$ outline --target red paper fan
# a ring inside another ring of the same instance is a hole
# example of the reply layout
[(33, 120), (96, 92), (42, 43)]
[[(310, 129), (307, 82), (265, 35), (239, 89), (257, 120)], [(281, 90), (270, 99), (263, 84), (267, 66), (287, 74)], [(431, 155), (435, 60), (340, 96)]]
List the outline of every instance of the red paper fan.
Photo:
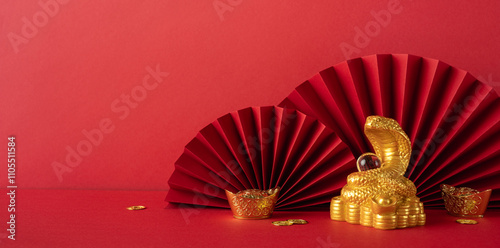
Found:
[(366, 117), (370, 115), (379, 115), (392, 118), (398, 121), (413, 143), (413, 151), (407, 175), (417, 186), (417, 194), (427, 206), (443, 206), (439, 185), (443, 183), (458, 186), (466, 186), (481, 190), (492, 188), (493, 192), (489, 207), (500, 207), (499, 177), (500, 173), (500, 103), (497, 93), (490, 87), (480, 82), (468, 73), (437, 60), (409, 55), (387, 55), (373, 55), (346, 61), (322, 71), (297, 87), (280, 105), (296, 109), (314, 117), (335, 131), (348, 146), (356, 157), (372, 149), (363, 133), (363, 129)]
[(172, 202), (223, 207), (229, 207), (224, 189), (234, 192), (246, 189), (269, 189), (279, 186), (281, 189), (276, 209), (290, 209), (321, 205), (329, 203), (332, 196), (338, 194), (345, 183), (346, 176), (356, 170), (354, 157), (348, 148), (333, 131), (314, 119), (295, 110), (272, 107), (254, 107), (244, 109), (221, 117), (201, 130), (192, 141), (187, 144), (184, 152), (175, 163), (175, 169), (169, 180), (170, 189), (165, 200)]

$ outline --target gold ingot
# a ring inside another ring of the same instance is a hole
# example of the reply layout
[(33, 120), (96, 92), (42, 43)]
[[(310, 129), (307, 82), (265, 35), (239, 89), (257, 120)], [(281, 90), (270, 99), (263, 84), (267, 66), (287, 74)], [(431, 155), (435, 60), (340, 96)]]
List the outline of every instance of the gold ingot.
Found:
[(382, 195), (374, 198), (372, 198), (372, 205), (371, 203), (372, 208), (372, 212), (375, 214), (388, 214), (395, 213), (396, 209), (396, 205), (397, 201), (395, 197), (389, 197)]
[(442, 196), (445, 203), (445, 207), (447, 211), (450, 215), (461, 217), (483, 217), (488, 205), (489, 201), (492, 191), (491, 189), (485, 190), (481, 192), (477, 190), (471, 188), (465, 187), (461, 187), (457, 188), (450, 185), (445, 184), (441, 184)]
[(280, 189), (280, 187), (275, 187), (277, 188), (267, 190), (249, 189), (233, 193), (227, 190), (225, 190), (234, 218), (241, 219), (259, 219), (270, 218), (274, 210), (277, 200)]

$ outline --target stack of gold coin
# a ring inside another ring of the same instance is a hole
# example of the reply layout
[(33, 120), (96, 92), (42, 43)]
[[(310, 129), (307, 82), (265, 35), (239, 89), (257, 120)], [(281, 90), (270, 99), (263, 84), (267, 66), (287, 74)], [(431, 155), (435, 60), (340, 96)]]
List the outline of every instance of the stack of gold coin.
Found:
[(373, 227), (377, 228), (378, 229), (395, 229), (397, 226), (397, 216), (394, 214), (385, 214), (383, 215), (377, 214), (374, 215), (374, 220)]
[(408, 218), (410, 205), (408, 204), (404, 204), (399, 206), (396, 212), (397, 218), (397, 228), (404, 228), (408, 227)]
[(424, 213), (420, 213), (422, 214), (418, 214), (417, 217), (417, 221), (416, 225), (418, 226), (422, 226), (425, 225), (426, 219), (426, 214)]
[(413, 227), (417, 225), (418, 215), (414, 214), (410, 215), (408, 217), (408, 227)]
[(360, 206), (356, 204), (347, 204), (346, 212), (345, 221), (351, 224), (360, 224)]
[(340, 196), (335, 196), (337, 197), (333, 197), (331, 201), (330, 210), (331, 219), (333, 220), (340, 221), (345, 221), (344, 212), (344, 204), (343, 204)]
[(424, 204), (421, 202), (419, 202), (420, 213), (424, 213)]
[(423, 211), (423, 209), (421, 206), (421, 204), (418, 198), (416, 198), (411, 201), (410, 203), (409, 214), (408, 225), (409, 227), (413, 227), (417, 225), (418, 217)]
[(409, 216), (407, 215), (397, 215), (397, 228), (407, 228), (409, 225)]
[(421, 211), (420, 207), (416, 206), (417, 207), (410, 207), (409, 210), (409, 215), (416, 215), (421, 213)]
[(370, 206), (363, 206), (361, 207), (360, 220), (360, 224), (364, 226), (367, 226), (372, 227), (373, 225), (373, 215)]

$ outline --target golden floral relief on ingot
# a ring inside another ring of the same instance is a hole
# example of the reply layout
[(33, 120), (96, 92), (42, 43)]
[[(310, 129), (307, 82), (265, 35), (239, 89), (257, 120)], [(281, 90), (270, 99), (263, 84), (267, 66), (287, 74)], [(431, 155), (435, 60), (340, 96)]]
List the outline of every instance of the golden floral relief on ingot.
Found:
[(454, 216), (461, 217), (469, 217), (482, 218), (487, 207), (492, 190), (491, 189), (485, 190), (481, 192), (477, 190), (467, 187), (454, 187), (450, 185), (446, 184), (441, 184), (442, 196), (445, 203), (445, 207), (449, 214)]
[(225, 191), (234, 217), (238, 219), (261, 219), (270, 218), (273, 212), (279, 195), (280, 187), (277, 187), (272, 189), (266, 190), (253, 189), (249, 189), (233, 193), (227, 190)]
[(416, 195), (416, 187), (404, 174), (408, 166), (411, 153), (411, 143), (408, 137), (395, 120), (379, 116), (369, 116), (366, 121), (364, 130), (365, 134), (376, 152), (361, 154), (357, 161), (358, 172), (351, 173), (347, 178), (347, 184), (342, 188), (341, 195), (332, 198), (330, 209), (331, 219), (338, 221), (345, 221), (351, 224), (358, 224), (379, 229), (389, 229), (404, 228), (424, 225), (426, 220), (423, 204)]

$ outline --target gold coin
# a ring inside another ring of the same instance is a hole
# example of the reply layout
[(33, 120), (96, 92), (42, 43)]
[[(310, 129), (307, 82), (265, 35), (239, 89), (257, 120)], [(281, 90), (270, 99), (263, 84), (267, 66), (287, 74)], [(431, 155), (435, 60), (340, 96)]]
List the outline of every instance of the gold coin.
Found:
[(131, 206), (126, 208), (129, 210), (143, 210), (147, 208), (144, 206)]
[(309, 223), (305, 220), (301, 219), (290, 219), (286, 221), (293, 223), (291, 224), (301, 224), (301, 225)]
[(461, 224), (467, 224), (471, 225), (479, 223), (478, 222), (474, 220), (468, 219), (458, 219), (455, 221)]
[(288, 221), (276, 221), (272, 222), (273, 225), (280, 226), (289, 226), (293, 225), (293, 223)]

